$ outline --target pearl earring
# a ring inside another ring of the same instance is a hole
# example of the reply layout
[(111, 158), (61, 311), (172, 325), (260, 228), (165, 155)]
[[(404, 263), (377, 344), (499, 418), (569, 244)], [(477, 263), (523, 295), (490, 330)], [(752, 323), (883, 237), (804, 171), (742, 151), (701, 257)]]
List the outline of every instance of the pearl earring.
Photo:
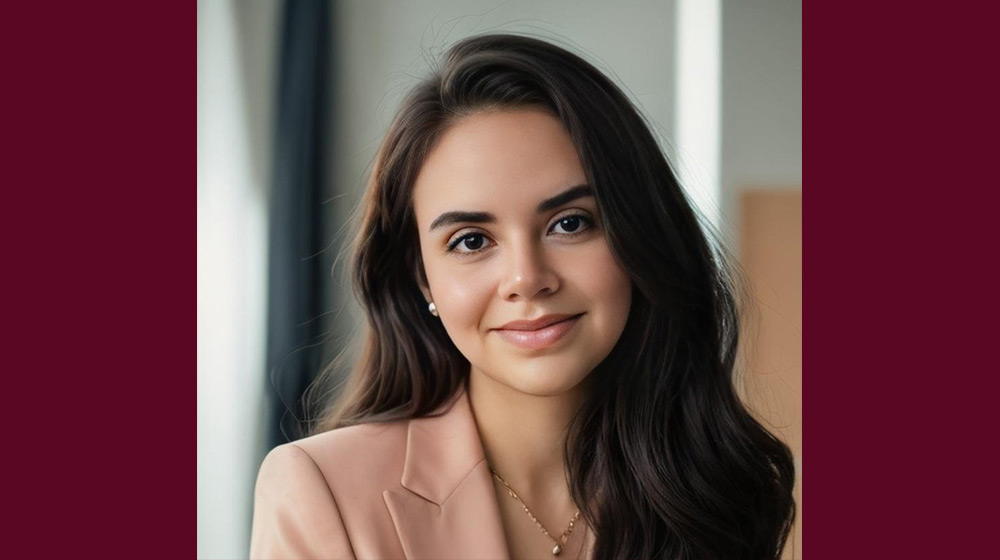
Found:
[(439, 316), (436, 306), (434, 302), (430, 302), (428, 306), (428, 309), (431, 314), (436, 317)]

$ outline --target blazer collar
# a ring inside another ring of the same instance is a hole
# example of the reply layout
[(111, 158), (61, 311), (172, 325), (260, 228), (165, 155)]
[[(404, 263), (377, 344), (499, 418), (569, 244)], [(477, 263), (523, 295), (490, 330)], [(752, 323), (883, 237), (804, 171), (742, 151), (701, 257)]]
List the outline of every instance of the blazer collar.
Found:
[(480, 463), (486, 460), (466, 390), (462, 389), (431, 416), (412, 420), (409, 424), (406, 454), (401, 481), (401, 485), (437, 505), (443, 505), (468, 474)]
[(408, 428), (407, 445), (401, 481), (403, 489), (387, 489), (383, 495), (407, 558), (478, 558), (507, 559), (509, 555), (493, 484), (467, 394), (463, 388), (433, 416), (410, 420)]

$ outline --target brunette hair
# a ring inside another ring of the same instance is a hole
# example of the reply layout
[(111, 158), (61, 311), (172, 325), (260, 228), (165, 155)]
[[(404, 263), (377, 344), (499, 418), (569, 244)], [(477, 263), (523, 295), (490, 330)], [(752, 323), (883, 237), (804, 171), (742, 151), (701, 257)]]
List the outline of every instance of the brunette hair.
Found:
[(593, 389), (571, 424), (564, 451), (572, 496), (596, 536), (595, 559), (636, 559), (778, 558), (796, 513), (792, 494), (795, 475), (791, 451), (748, 413), (735, 392), (733, 379), (740, 325), (734, 286), (721, 250), (711, 243), (646, 123), (621, 90), (592, 65), (568, 51), (537, 39), (511, 35), (482, 35), (461, 40), (447, 51), (442, 66), (413, 89), (401, 106), (380, 147), (363, 201), (359, 234), (353, 246), (353, 286), (369, 322), (364, 347), (350, 378), (351, 385), (337, 403), (329, 403), (312, 434), (351, 424), (425, 416), (447, 402), (466, 381), (470, 365), (429, 310), (417, 282), (426, 283), (411, 200), (414, 182), (423, 162), (442, 132), (466, 115), (485, 110), (543, 108), (559, 118), (573, 140), (597, 202), (609, 246), (633, 283), (632, 305), (624, 332), (607, 358), (588, 377)]

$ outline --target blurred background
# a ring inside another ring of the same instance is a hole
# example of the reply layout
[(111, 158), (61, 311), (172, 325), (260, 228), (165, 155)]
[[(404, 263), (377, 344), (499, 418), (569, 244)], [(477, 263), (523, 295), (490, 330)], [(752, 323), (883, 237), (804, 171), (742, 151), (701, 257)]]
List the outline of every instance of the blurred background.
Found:
[(442, 0), (198, 0), (198, 122), (197, 545), (199, 558), (243, 558), (248, 556), (254, 480), (266, 451), (303, 435), (301, 395), (315, 376), (364, 324), (338, 254), (352, 236), (347, 220), (360, 198), (378, 143), (403, 96), (448, 46), (465, 36), (487, 32), (514, 32), (547, 39), (586, 58), (620, 85), (646, 117), (693, 199), (743, 267), (757, 305), (748, 327), (740, 392), (753, 411), (794, 449), (798, 474), (799, 521), (783, 557), (801, 559), (801, 228), (801, 2), (788, 0), (532, 1)]

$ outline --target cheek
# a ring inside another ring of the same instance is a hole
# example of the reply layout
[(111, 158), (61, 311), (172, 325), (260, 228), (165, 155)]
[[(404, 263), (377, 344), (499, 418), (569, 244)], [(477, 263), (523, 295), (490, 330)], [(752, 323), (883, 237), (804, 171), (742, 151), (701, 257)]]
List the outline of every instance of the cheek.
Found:
[(473, 310), (477, 308), (482, 297), (481, 290), (477, 290), (475, 283), (464, 281), (461, 277), (451, 276), (440, 280), (434, 293), (449, 314), (453, 316), (461, 316), (468, 315)]
[(485, 272), (474, 267), (451, 266), (446, 263), (429, 263), (426, 269), (430, 291), (441, 314), (441, 319), (450, 334), (461, 336), (461, 332), (473, 328), (479, 328), (491, 294), (489, 280)]
[(608, 293), (611, 302), (619, 308), (623, 308), (627, 314), (631, 302), (632, 284), (626, 272), (618, 266), (617, 262), (612, 260), (605, 279)]
[(601, 302), (602, 314), (606, 320), (608, 328), (620, 330), (626, 322), (631, 303), (632, 285), (627, 273), (620, 267), (608, 249), (600, 254), (594, 255), (591, 266), (587, 267), (588, 274), (582, 276), (582, 281), (586, 282), (587, 288), (594, 300)]
[(587, 263), (586, 267), (576, 267), (584, 273), (579, 275), (595, 291), (607, 295), (623, 292), (626, 288), (630, 288), (631, 283), (625, 270), (621, 268), (614, 256), (606, 240), (602, 240), (589, 248), (585, 255), (581, 255), (578, 261)]

